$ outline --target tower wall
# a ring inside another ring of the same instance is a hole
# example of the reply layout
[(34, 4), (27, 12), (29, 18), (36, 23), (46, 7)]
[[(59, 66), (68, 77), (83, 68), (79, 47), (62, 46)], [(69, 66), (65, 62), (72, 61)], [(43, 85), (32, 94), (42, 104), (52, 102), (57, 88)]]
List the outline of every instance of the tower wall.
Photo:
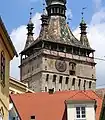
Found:
[[(43, 57), (43, 63), (42, 67), (43, 65), (42, 79), (43, 77), (42, 82), (43, 86), (42, 88), (44, 92), (46, 86), (48, 90), (49, 89), (53, 89), (53, 87), (55, 91), (64, 90), (69, 90), (73, 89), (71, 90), (78, 89), (76, 90), (81, 89), (81, 90), (88, 89), (95, 89), (96, 80), (95, 67), (93, 66), (91, 66), (91, 64), (85, 61), (81, 61), (78, 59), (79, 60), (68, 59), (64, 57), (64, 59), (66, 63), (67, 67), (65, 71), (63, 72), (59, 72), (56, 68), (56, 63), (57, 59), (61, 56), (57, 57), (59, 56), (54, 57), (53, 55), (51, 58), (51, 54), (46, 56), (49, 56), (47, 57)], [(70, 75), (70, 66), (69, 64), (71, 61), (76, 63), (76, 71), (75, 69), (76, 74), (74, 75)], [(62, 76), (62, 83), (59, 83), (60, 76)], [(53, 83), (54, 75), (56, 75), (56, 79)], [(91, 88), (89, 88), (89, 83), (91, 80)], [(73, 83), (73, 79), (75, 79), (75, 82), (73, 86)], [(80, 86), (79, 84), (79, 80), (81, 80)], [(66, 82), (66, 79), (68, 79), (68, 82)], [(87, 81), (86, 82), (86, 83), (83, 82)], [(85, 88), (84, 86), (85, 83)]]
[[(64, 90), (76, 90), (93, 89), (93, 91), (96, 87), (96, 79), (94, 59), (90, 57), (85, 57), (62, 52), (58, 52), (56, 51), (43, 49), (43, 50), (40, 51), (23, 60), (23, 64), (21, 67), (22, 73), (22, 80), (24, 83), (28, 83), (30, 89), (31, 89), (38, 92), (39, 91), (47, 91), (50, 89), (54, 89), (55, 91)], [(64, 71), (59, 71), (57, 68), (56, 64), (57, 60), (64, 61), (66, 65), (66, 67)], [(71, 68), (70, 63), (75, 63), (75, 74), (71, 75), (70, 70), (71, 72)], [(54, 76), (56, 76), (55, 80), (54, 81)], [(61, 80), (60, 82), (60, 77), (62, 77)], [(62, 58), (61, 60), (59, 59)], [(31, 57), (32, 56), (34, 57)]]
[[(80, 41), (75, 38), (77, 37), (74, 36), (66, 22), (66, 0), (54, 0), (46, 0), (47, 5), (46, 10), (47, 10), (47, 14), (43, 14), (41, 20), (42, 20), (42, 24), (41, 29), (39, 36), (36, 40), (29, 44), (29, 47), (22, 51), (22, 56), (25, 55), (25, 59), (22, 58), (20, 69), (22, 74), (21, 79), (24, 82), (28, 82), (30, 88), (35, 91), (48, 91), (53, 89), (54, 91), (67, 90), (78, 90), (92, 89), (94, 90), (96, 86), (96, 76), (95, 69), (94, 54), (94, 50), (90, 47), (86, 34), (86, 27), (87, 29), (86, 23), (82, 22), (80, 25), (81, 31), (81, 36), (82, 36)], [(33, 37), (33, 33), (32, 33), (33, 28), (33, 24), (28, 24), (28, 28), (30, 28), (31, 28), (31, 31), (27, 30), (29, 34), (31, 32), (31, 37)], [(26, 40), (30, 41), (32, 41), (31, 40), (28, 33), (28, 35), (29, 39)]]

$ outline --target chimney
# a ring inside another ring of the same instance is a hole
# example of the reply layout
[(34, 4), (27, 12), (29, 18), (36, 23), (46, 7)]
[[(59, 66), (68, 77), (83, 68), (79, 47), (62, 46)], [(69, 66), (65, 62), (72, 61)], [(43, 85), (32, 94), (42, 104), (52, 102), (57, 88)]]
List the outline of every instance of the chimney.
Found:
[(49, 94), (53, 94), (54, 92), (54, 87), (53, 89), (49, 89)]
[(35, 120), (35, 116), (34, 115), (30, 117), (30, 120)]

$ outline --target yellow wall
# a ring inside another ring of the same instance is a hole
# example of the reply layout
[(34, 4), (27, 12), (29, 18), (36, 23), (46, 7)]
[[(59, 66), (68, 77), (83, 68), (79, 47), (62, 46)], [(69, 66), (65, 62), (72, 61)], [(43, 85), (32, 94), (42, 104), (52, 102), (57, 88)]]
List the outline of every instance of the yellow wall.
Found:
[(11, 77), (10, 76), (9, 85), (9, 93), (12, 94), (19, 94), (27, 92), (33, 92), (31, 93), (35, 92), (31, 90), (27, 87), (29, 86), (25, 84)]
[[(1, 75), (0, 77), (0, 110), (2, 106), (3, 107), (4, 115), (4, 116), (3, 120), (8, 120), (8, 116), (9, 102), (9, 76), (10, 62), (11, 59), (8, 51), (7, 50), (7, 49), (4, 43), (3, 44), (3, 39), (5, 40), (8, 38), (5, 37), (1, 27), (0, 28), (0, 34), (1, 34), (3, 38), (1, 38), (0, 36), (0, 58), (1, 56), (1, 52), (3, 49), (5, 56), (5, 86), (3, 87), (1, 83)], [(1, 58), (0, 60), (0, 70), (1, 68)], [(1, 74), (1, 70), (0, 73)]]

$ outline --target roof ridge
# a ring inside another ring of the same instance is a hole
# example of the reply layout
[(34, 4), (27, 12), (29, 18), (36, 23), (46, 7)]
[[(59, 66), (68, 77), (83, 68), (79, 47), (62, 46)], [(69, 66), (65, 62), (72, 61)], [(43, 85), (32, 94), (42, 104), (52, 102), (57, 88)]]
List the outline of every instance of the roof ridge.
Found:
[(94, 93), (101, 99), (104, 98), (102, 97), (97, 93), (95, 92), (97, 91), (91, 91)]
[(84, 95), (92, 100), (95, 100), (93, 99), (84, 92), (84, 91), (81, 90), (79, 91), (75, 94), (72, 96), (67, 99), (69, 99), (73, 98), (75, 96), (80, 93), (84, 94)]
[[(90, 96), (86, 94), (86, 92), (82, 94), (86, 95), (88, 98), (89, 98), (93, 100), (94, 100), (94, 99), (90, 97)], [(88, 91), (87, 92), (92, 92), (90, 91), (92, 90)]]
[(75, 96), (80, 92), (82, 91), (79, 91), (72, 96), (67, 99), (72, 98)]

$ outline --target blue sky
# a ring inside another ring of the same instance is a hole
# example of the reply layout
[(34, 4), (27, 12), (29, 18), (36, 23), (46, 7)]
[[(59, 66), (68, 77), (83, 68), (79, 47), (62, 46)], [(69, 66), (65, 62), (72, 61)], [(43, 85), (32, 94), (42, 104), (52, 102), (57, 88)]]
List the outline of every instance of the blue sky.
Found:
[[(84, 12), (84, 16), (86, 23), (87, 21), (88, 29), (88, 37), (91, 45), (96, 51), (95, 57), (97, 57), (105, 59), (104, 57), (105, 55), (105, 20), (105, 0), (67, 0), (67, 10), (71, 9), (72, 16), (72, 20), (70, 23), (70, 27), (72, 30), (75, 36), (79, 39), (80, 31), (78, 27), (81, 20), (81, 12), (83, 7), (87, 7), (87, 8)], [(34, 8), (33, 15), (33, 23), (35, 24), (35, 28), (34, 33), (35, 31), (35, 36), (39, 36), (38, 35), (40, 28), (40, 20), (39, 22), (40, 17), (40, 13), (42, 13), (43, 5), (43, 0), (2, 0), (0, 6), (0, 15), (1, 15), (10, 36), (18, 52), (19, 53), (24, 47), (24, 46), (26, 39), (26, 32), (27, 34), (26, 27), (27, 22), (28, 24), (30, 8), (32, 7)], [(105, 62), (103, 61), (96, 61), (97, 63), (96, 67), (97, 79), (97, 86), (102, 85), (100, 84), (105, 84), (105, 74), (104, 76), (105, 66)], [(12, 62), (11, 67), (11, 76), (15, 77), (15, 78), (19, 79), (19, 67), (18, 69), (19, 63), (19, 58), (15, 58)], [(105, 87), (105, 85), (104, 86), (101, 87)]]
[[(23, 24), (27, 24), (28, 21), (30, 8), (33, 7), (34, 9), (34, 13), (37, 12), (42, 12), (43, 6), (42, 4), (43, 0), (2, 0), (0, 6), (0, 15), (2, 16), (5, 23), (9, 32), (10, 33), (13, 29), (18, 27), (18, 26)], [(91, 18), (94, 11), (95, 6), (93, 5), (93, 1), (91, 0), (68, 0), (67, 3), (67, 8), (71, 9), (72, 11), (73, 16), (71, 24), (73, 27), (73, 28), (77, 26), (77, 24), (78, 26), (81, 18), (81, 11), (82, 7), (87, 7), (87, 9), (85, 11), (85, 15), (84, 15), (87, 22), (88, 22), (92, 19)]]

